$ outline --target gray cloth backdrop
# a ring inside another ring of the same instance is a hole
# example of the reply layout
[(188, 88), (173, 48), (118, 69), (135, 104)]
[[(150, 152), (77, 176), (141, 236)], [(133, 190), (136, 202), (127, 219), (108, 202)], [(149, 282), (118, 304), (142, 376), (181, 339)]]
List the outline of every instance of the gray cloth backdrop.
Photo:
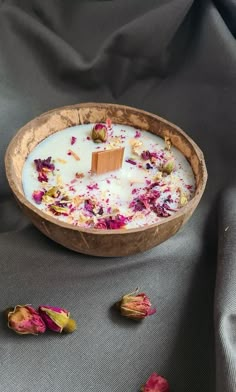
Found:
[[(156, 371), (168, 379), (173, 392), (236, 392), (236, 223), (236, 191), (235, 184), (236, 150), (235, 136), (236, 128), (236, 0), (115, 0), (111, 1), (17, 0), (0, 0), (0, 200), (1, 214), (0, 237), (0, 308), (27, 303), (34, 305), (47, 304), (68, 308), (78, 323), (78, 330), (72, 335), (47, 334), (40, 336), (18, 336), (8, 329), (2, 317), (0, 327), (0, 392), (137, 392), (152, 372)], [(11, 194), (4, 172), (4, 154), (9, 141), (20, 127), (35, 116), (53, 108), (86, 101), (117, 102), (153, 112), (179, 125), (197, 142), (205, 154), (209, 175), (208, 185), (202, 201), (191, 219), (179, 233), (161, 245), (143, 254), (122, 258), (97, 258), (74, 253), (52, 242), (35, 229), (19, 210)], [(137, 286), (148, 294), (157, 308), (157, 314), (139, 323), (121, 318), (112, 308), (113, 303)]]

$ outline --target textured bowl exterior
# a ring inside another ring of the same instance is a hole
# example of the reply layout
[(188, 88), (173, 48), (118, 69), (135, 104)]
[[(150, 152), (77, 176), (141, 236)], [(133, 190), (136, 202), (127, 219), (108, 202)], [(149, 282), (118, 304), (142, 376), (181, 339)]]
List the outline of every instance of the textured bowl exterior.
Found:
[[(10, 186), (20, 207), (38, 229), (48, 237), (66, 247), (77, 252), (97, 256), (110, 257), (125, 256), (145, 251), (163, 242), (175, 234), (190, 217), (196, 208), (203, 194), (207, 180), (207, 172), (203, 154), (194, 141), (175, 125), (153, 114), (134, 108), (115, 104), (85, 103), (60, 108), (50, 111), (34, 119), (20, 129), (10, 143), (6, 152), (5, 161), (6, 175)], [(175, 147), (180, 150), (190, 163), (194, 173), (196, 182), (196, 191), (193, 199), (172, 216), (165, 219), (156, 224), (135, 229), (101, 230), (79, 228), (63, 222), (42, 212), (25, 198), (22, 186), (22, 170), (29, 153), (43, 140), (50, 135), (66, 128), (77, 125), (90, 123), (105, 122), (109, 116), (113, 123), (128, 125), (151, 132), (163, 138), (167, 136)]]

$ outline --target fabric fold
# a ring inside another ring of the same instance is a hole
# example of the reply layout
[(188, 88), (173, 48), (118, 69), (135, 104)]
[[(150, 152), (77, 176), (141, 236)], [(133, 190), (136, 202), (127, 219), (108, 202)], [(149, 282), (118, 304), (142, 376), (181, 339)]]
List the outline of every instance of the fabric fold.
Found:
[(234, 392), (236, 387), (236, 245), (235, 241), (236, 233), (236, 187), (225, 190), (221, 198), (220, 209), (218, 223), (219, 236), (217, 276), (215, 298), (215, 330), (217, 377), (217, 392), (224, 391)]

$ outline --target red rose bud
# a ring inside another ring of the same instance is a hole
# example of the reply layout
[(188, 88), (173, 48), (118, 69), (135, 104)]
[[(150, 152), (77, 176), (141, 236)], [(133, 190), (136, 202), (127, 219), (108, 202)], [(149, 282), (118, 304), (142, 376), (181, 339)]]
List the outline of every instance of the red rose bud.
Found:
[(95, 125), (92, 130), (92, 138), (95, 143), (107, 142), (107, 137), (108, 136), (107, 132), (107, 128), (105, 124), (104, 124), (99, 123)]
[(156, 373), (153, 373), (149, 378), (146, 383), (141, 389), (141, 392), (170, 392), (169, 384), (168, 383), (166, 379)]
[(150, 300), (146, 295), (145, 293), (136, 294), (137, 292), (136, 290), (134, 293), (128, 294), (123, 296), (121, 300), (117, 304), (120, 310), (121, 315), (129, 318), (132, 319), (138, 320), (143, 319), (157, 312), (155, 308), (151, 309), (151, 304)]
[(8, 322), (8, 327), (14, 331), (19, 334), (31, 334), (36, 335), (40, 333), (44, 333), (46, 329), (45, 323), (44, 322), (37, 311), (29, 305), (18, 305), (14, 307), (16, 308), (9, 309), (6, 311)]
[(39, 308), (39, 312), (47, 327), (49, 329), (55, 332), (61, 333), (62, 332), (70, 333), (74, 331), (77, 327), (76, 322), (72, 319), (70, 317), (70, 313), (66, 310), (62, 308), (49, 306), (40, 306)]

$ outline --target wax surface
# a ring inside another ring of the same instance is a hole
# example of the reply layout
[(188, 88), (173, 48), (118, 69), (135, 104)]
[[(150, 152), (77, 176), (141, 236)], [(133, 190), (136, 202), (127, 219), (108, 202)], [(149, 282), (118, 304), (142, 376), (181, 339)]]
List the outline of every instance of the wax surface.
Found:
[[(22, 180), (24, 192), (27, 199), (41, 210), (65, 222), (82, 227), (102, 229), (134, 228), (155, 223), (173, 214), (191, 199), (195, 191), (195, 179), (190, 165), (185, 158), (176, 148), (172, 147), (168, 150), (163, 139), (149, 132), (141, 131), (128, 126), (118, 125), (112, 125), (108, 130), (108, 138), (105, 143), (95, 144), (91, 137), (91, 132), (94, 124), (87, 124), (68, 128), (51, 135), (43, 141), (31, 152), (26, 161), (23, 169)], [(98, 175), (91, 173), (91, 160), (92, 152), (121, 147), (125, 148), (122, 168), (116, 171)], [(39, 176), (34, 160), (39, 159), (43, 160), (50, 157), (55, 169), (46, 173), (47, 181), (38, 180)], [(175, 167), (171, 174), (164, 173), (161, 169), (167, 160), (174, 157)], [(41, 191), (41, 198), (35, 201), (34, 191)]]

